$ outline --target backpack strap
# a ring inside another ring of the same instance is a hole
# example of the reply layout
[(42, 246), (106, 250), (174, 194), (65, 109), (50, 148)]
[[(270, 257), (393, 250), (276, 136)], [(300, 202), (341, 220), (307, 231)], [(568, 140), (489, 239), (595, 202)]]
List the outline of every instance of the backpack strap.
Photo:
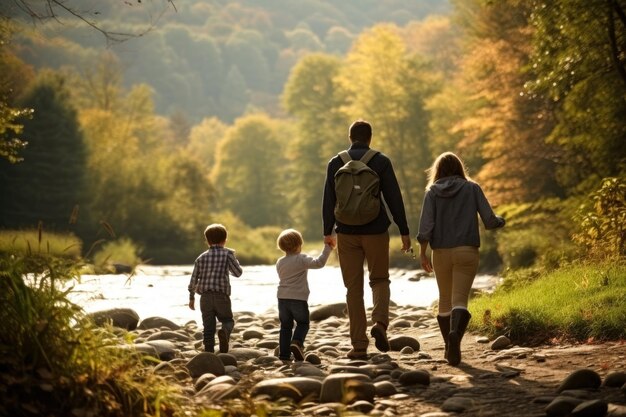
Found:
[(372, 149), (368, 149), (368, 150), (363, 156), (360, 160), (362, 162), (367, 165), (372, 158), (379, 152), (377, 151)]
[(341, 151), (338, 155), (341, 159), (344, 164), (345, 164), (352, 160), (352, 159), (347, 150)]

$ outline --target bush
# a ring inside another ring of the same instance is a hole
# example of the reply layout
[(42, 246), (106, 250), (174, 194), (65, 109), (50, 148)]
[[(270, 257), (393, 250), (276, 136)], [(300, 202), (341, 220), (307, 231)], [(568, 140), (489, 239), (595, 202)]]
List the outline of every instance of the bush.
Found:
[(46, 255), (35, 255), (28, 257), (9, 256), (0, 258), (0, 368), (0, 415), (94, 415), (106, 417), (172, 416), (180, 409), (170, 385), (160, 377), (147, 371), (136, 352), (111, 345), (115, 339), (101, 329), (96, 329), (80, 308), (69, 301), (63, 283), (77, 277), (80, 265), (70, 260)]
[(106, 271), (111, 269), (115, 264), (128, 266), (133, 269), (142, 262), (140, 255), (140, 249), (130, 238), (122, 238), (104, 243), (100, 250), (96, 252), (93, 258), (93, 261), (97, 269)]
[(586, 202), (582, 204), (575, 218), (578, 223), (578, 231), (573, 236), (573, 240), (583, 246), (587, 251), (587, 257), (594, 259), (617, 259), (624, 258), (626, 254), (626, 178), (605, 178), (598, 190), (590, 194)]

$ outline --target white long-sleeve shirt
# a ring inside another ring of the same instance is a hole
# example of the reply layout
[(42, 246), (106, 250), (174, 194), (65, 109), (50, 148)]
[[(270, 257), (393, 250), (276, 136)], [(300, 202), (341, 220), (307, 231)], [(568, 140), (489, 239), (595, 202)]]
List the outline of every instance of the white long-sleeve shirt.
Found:
[(308, 269), (319, 269), (324, 267), (332, 250), (329, 245), (325, 245), (321, 254), (316, 258), (301, 253), (295, 254), (288, 254), (278, 259), (276, 266), (279, 279), (277, 294), (278, 299), (291, 299), (308, 301), (308, 297), (310, 292), (307, 279)]

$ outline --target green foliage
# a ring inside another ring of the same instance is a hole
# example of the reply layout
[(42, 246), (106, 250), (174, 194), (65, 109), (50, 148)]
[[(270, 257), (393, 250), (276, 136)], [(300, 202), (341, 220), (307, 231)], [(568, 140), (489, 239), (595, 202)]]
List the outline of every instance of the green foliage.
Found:
[(41, 229), (37, 230), (0, 230), (0, 253), (24, 256), (35, 254), (59, 257), (64, 257), (78, 259), (81, 255), (82, 241), (73, 234), (68, 234), (49, 232), (45, 232)]
[(130, 239), (126, 237), (122, 237), (115, 240), (104, 242), (100, 249), (96, 251), (93, 257), (93, 263), (99, 268), (106, 270), (109, 265), (118, 264), (129, 266), (134, 269), (137, 265), (141, 263), (142, 259), (140, 258), (141, 248)]
[(591, 259), (607, 259), (618, 260), (626, 257), (626, 178), (605, 178), (599, 189), (590, 194), (588, 198), (580, 207), (576, 217), (579, 231), (573, 235), (573, 240), (587, 249), (586, 256)]
[(34, 112), (32, 119), (20, 121), (25, 126), (21, 136), (29, 145), (20, 152), (25, 161), (14, 165), (0, 159), (0, 191), (3, 201), (0, 211), (0, 224), (9, 228), (32, 227), (43, 221), (46, 228), (61, 231), (75, 230), (75, 213), (83, 198), (86, 156), (85, 144), (79, 128), (76, 113), (70, 104), (64, 77), (51, 73), (42, 73), (39, 78), (26, 93), (20, 105), (25, 108), (32, 108)]
[(589, 339), (604, 340), (616, 340), (626, 338), (626, 266), (622, 263), (604, 262), (591, 264), (573, 264), (549, 273), (542, 273), (535, 270), (527, 270), (506, 276), (504, 284), (498, 287), (493, 294), (481, 296), (470, 301), (470, 309), (474, 317), (470, 324), (471, 329), (494, 336), (505, 333), (517, 343), (526, 345), (561, 339), (571, 339), (582, 341)]
[(67, 296), (71, 289), (65, 289), (72, 279), (77, 279), (79, 263), (47, 255), (35, 255), (26, 257), (0, 257), (0, 332), (1, 397), (0, 415), (68, 415), (77, 413), (115, 417), (173, 415), (181, 409), (174, 397), (174, 392), (169, 384), (155, 374), (145, 371), (145, 366), (133, 350), (112, 346), (110, 334), (95, 328), (78, 307), (70, 302)]
[(499, 207), (499, 212), (508, 220), (505, 228), (498, 232), (497, 239), (498, 252), (503, 260), (504, 268), (525, 268), (535, 265), (551, 268), (558, 267), (560, 263), (573, 259), (576, 255), (575, 249), (569, 239), (571, 228), (571, 211), (565, 202), (557, 199), (544, 199), (534, 203), (520, 204), (513, 204)]

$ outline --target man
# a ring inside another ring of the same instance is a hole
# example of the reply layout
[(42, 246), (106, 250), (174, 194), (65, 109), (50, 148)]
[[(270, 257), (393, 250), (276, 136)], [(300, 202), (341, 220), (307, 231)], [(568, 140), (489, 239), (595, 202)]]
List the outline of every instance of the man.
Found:
[[(411, 249), (411, 244), (402, 195), (390, 159), (382, 153), (378, 153), (366, 164), (378, 174), (380, 181), (381, 204), (378, 216), (367, 224), (359, 225), (347, 225), (336, 220), (334, 211), (337, 198), (335, 190), (335, 174), (344, 164), (339, 154), (328, 162), (323, 199), (323, 216), (324, 242), (334, 246), (333, 228), (335, 228), (339, 261), (344, 283), (347, 290), (347, 301), (352, 349), (347, 356), (352, 359), (366, 359), (369, 340), (366, 334), (367, 328), (367, 321), (364, 303), (364, 262), (368, 261), (369, 281), (373, 296), (372, 327), (370, 333), (375, 340), (375, 347), (384, 353), (390, 349), (386, 333), (389, 322), (390, 285), (389, 276), (389, 234), (388, 229), (391, 223), (385, 205), (387, 206), (401, 235), (403, 252)], [(372, 127), (367, 121), (357, 120), (349, 127), (349, 137), (351, 144), (348, 153), (353, 160), (358, 160), (369, 150), (372, 134)]]

